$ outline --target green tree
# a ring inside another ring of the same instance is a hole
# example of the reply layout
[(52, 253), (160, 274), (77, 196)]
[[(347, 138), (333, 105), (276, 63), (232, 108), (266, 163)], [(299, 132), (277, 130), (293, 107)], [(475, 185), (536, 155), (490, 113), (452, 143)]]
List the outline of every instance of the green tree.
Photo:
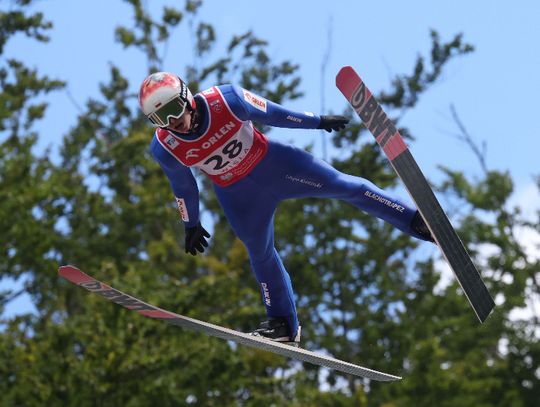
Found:
[[(27, 287), (39, 312), (1, 321), (0, 348), (0, 401), (6, 405), (253, 405), (342, 406), (389, 405), (533, 405), (538, 398), (539, 345), (534, 335), (539, 320), (510, 321), (509, 312), (538, 290), (538, 260), (530, 260), (514, 234), (520, 228), (540, 231), (540, 219), (527, 221), (507, 203), (513, 187), (509, 174), (485, 170), (482, 178), (473, 180), (449, 168), (443, 168), (444, 180), (437, 188), (463, 210), (452, 217), (494, 294), (505, 299), (483, 327), (479, 325), (456, 283), (435, 292), (440, 276), (433, 259), (417, 260), (415, 241), (384, 224), (338, 201), (298, 200), (283, 203), (276, 216), (276, 242), (296, 287), (306, 346), (360, 364), (404, 375), (404, 381), (391, 384), (374, 383), (328, 371), (326, 392), (321, 391), (322, 370), (264, 352), (255, 351), (142, 318), (60, 280), (54, 271), (59, 264), (73, 263), (121, 289), (164, 308), (246, 332), (264, 312), (245, 249), (232, 233), (206, 180), (201, 179), (203, 213), (214, 223), (211, 252), (204, 256), (185, 256), (181, 250), (182, 229), (168, 181), (147, 151), (152, 129), (136, 109), (137, 84), (130, 84), (118, 63), (110, 66), (110, 78), (100, 85), (101, 97), (88, 100), (76, 122), (62, 141), (59, 162), (50, 161), (48, 152), (36, 153), (36, 121), (45, 114), (44, 95), (62, 87), (62, 82), (43, 77), (20, 62), (7, 59), (0, 68), (0, 132), (0, 215), (1, 237), (0, 277), (29, 276)], [(164, 7), (157, 18), (138, 0), (129, 0), (134, 15), (132, 27), (118, 27), (113, 35), (124, 47), (135, 47), (146, 56), (148, 71), (163, 69), (163, 52), (171, 33), (180, 23), (187, 24), (195, 40), (194, 63), (184, 70), (193, 91), (216, 83), (235, 82), (280, 103), (302, 96), (296, 63), (271, 61), (266, 51), (268, 43), (249, 31), (232, 37), (224, 55), (216, 55), (216, 29), (200, 17), (202, 1), (186, 1), (183, 8)], [(473, 50), (459, 35), (444, 43), (433, 31), (430, 58), (419, 57), (410, 74), (398, 76), (378, 98), (399, 122), (399, 112), (413, 108), (425, 90), (437, 81), (446, 63)], [(357, 121), (332, 139), (338, 153), (332, 163), (341, 170), (364, 177), (387, 189), (399, 182), (369, 134)], [(53, 27), (42, 15), (28, 13), (30, 1), (19, 0), (14, 11), (1, 12), (1, 49), (14, 34), (24, 33), (32, 40), (46, 41), (46, 31)], [(18, 293), (0, 293), (1, 307)], [(494, 255), (484, 256), (485, 244), (497, 249)], [(413, 140), (406, 128), (401, 133)]]
[[(17, 269), (29, 275), (39, 314), (23, 316), (8, 322), (2, 337), (2, 353), (6, 362), (2, 369), (9, 381), (2, 381), (4, 403), (12, 405), (75, 405), (98, 404), (145, 405), (154, 402), (164, 405), (193, 402), (202, 405), (234, 404), (234, 400), (270, 399), (279, 393), (271, 366), (286, 366), (286, 360), (257, 355), (242, 349), (235, 350), (227, 343), (140, 319), (134, 321), (122, 310), (88, 296), (58, 279), (54, 271), (59, 264), (75, 263), (88, 270), (100, 271), (102, 278), (161, 306), (217, 323), (246, 330), (260, 309), (257, 286), (245, 277), (249, 270), (244, 250), (232, 239), (222, 239), (226, 243), (210, 257), (193, 259), (183, 255), (179, 246), (182, 233), (172, 194), (164, 176), (147, 151), (153, 130), (134, 108), (135, 94), (118, 67), (112, 64), (110, 81), (101, 85), (102, 98), (88, 101), (76, 124), (69, 132), (61, 145), (61, 161), (58, 166), (26, 149), (26, 154), (13, 154), (17, 161), (46, 162), (48, 172), (6, 174), (2, 179), (3, 191), (18, 192), (10, 186), (18, 175), (24, 178), (30, 190), (20, 187), (21, 198), (28, 199), (35, 185), (45, 188), (46, 200), (38, 208), (37, 218), (49, 228), (37, 231), (32, 224), (35, 207), (29, 202), (27, 218), (10, 219), (7, 212), (5, 218), (15, 224), (13, 235), (8, 235), (7, 260), (1, 265), (7, 276), (16, 276)], [(232, 39), (225, 68), (207, 70), (204, 75), (231, 73), (259, 85), (279, 99), (290, 97), (296, 85), (288, 79), (296, 69), (286, 62), (273, 66), (265, 52), (266, 43), (247, 33)], [(135, 29), (119, 28), (115, 35), (126, 46), (137, 46), (147, 54), (150, 70), (161, 64), (154, 47), (186, 15), (192, 20), (201, 36), (211, 26), (195, 19), (200, 2), (187, 2), (184, 10), (165, 9), (161, 20), (154, 20), (137, 1), (131, 1), (135, 15)], [(25, 252), (23, 237), (33, 238), (44, 247), (41, 251)], [(209, 37), (199, 44), (201, 54), (214, 45)], [(29, 92), (32, 88), (21, 86), (17, 93)], [(4, 156), (2, 166), (15, 166)], [(273, 73), (265, 78), (261, 72), (266, 69)], [(7, 199), (8, 205), (17, 205), (17, 200)], [(258, 377), (257, 383), (250, 380), (252, 374)], [(21, 238), (16, 239), (15, 232), (20, 229)], [(248, 61), (258, 63), (257, 70)], [(233, 62), (242, 57), (242, 64)], [(16, 111), (8, 109), (7, 116)]]

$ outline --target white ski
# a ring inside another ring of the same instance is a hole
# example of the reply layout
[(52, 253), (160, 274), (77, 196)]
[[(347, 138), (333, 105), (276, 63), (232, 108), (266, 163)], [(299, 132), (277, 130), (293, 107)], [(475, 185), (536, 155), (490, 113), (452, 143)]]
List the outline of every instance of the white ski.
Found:
[(128, 309), (135, 311), (144, 316), (164, 321), (168, 323), (216, 337), (234, 342), (254, 348), (260, 349), (301, 361), (325, 367), (349, 374), (378, 381), (389, 381), (400, 380), (401, 377), (380, 372), (307, 350), (283, 344), (202, 321), (161, 309), (115, 289), (95, 279), (73, 266), (67, 265), (59, 268), (59, 275), (69, 281), (90, 291), (98, 294)]

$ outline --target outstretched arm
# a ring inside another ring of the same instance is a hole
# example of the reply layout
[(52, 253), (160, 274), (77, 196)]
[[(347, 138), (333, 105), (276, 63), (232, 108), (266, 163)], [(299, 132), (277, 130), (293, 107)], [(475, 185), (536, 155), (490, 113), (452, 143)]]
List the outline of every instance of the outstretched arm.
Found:
[(313, 129), (317, 128), (329, 131), (342, 129), (349, 120), (342, 116), (320, 116), (310, 112), (299, 112), (288, 109), (278, 104), (268, 100), (245, 89), (231, 85), (222, 85), (220, 89), (233, 111), (241, 120), (249, 120), (274, 127), (297, 128)]

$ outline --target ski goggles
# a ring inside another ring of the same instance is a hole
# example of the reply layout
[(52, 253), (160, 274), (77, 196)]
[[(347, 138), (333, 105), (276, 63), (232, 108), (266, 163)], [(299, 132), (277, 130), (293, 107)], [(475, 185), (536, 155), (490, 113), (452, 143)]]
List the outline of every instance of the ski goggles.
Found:
[(179, 119), (184, 113), (186, 108), (187, 102), (183, 101), (179, 95), (169, 101), (152, 113), (147, 116), (150, 121), (154, 124), (160, 127), (168, 127), (170, 123), (168, 119), (173, 118)]

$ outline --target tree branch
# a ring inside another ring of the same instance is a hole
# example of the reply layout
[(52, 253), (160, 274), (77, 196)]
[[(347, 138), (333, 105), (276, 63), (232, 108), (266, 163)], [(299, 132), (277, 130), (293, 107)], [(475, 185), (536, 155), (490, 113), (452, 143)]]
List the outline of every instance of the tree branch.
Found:
[(450, 108), (451, 113), (454, 121), (460, 130), (461, 134), (457, 135), (456, 138), (461, 141), (465, 142), (471, 149), (477, 158), (484, 173), (488, 173), (486, 162), (486, 145), (484, 141), (481, 148), (476, 144), (468, 132), (458, 115), (454, 105), (451, 103)]
[(26, 292), (26, 288), (23, 288), (19, 290), (12, 293), (8, 296), (6, 296), (6, 298), (1, 299), (0, 304), (0, 306), (4, 307), (6, 305), (10, 302), (14, 300), (18, 297)]

